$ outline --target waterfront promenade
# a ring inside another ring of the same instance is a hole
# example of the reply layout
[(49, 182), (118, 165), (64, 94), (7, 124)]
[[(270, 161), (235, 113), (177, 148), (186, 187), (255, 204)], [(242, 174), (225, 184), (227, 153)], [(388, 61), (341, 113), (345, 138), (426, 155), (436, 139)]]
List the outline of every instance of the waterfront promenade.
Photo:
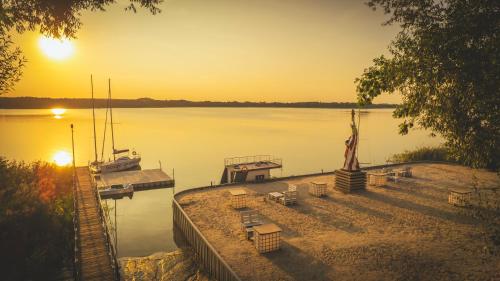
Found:
[[(488, 202), (499, 202), (499, 194), (494, 192), (500, 185), (496, 173), (456, 165), (440, 164), (412, 164), (413, 177), (392, 181), (381, 187), (368, 186), (367, 190), (346, 194), (334, 189), (334, 174), (314, 175), (285, 179), (257, 184), (243, 184), (186, 191), (176, 195), (176, 199), (189, 218), (228, 265), (243, 280), (409, 280), (497, 280), (500, 261), (496, 255), (494, 242), (489, 239), (489, 223), (466, 213), (470, 210), (448, 204), (448, 192), (458, 188), (469, 189), (475, 185), (488, 198)], [(281, 250), (266, 254), (259, 254), (252, 243), (245, 238), (245, 234), (241, 229), (239, 211), (231, 208), (229, 189), (242, 188), (248, 193), (247, 210), (257, 210), (265, 223), (274, 223), (282, 229)], [(264, 199), (269, 192), (287, 190), (290, 183), (298, 187), (298, 205), (286, 206)], [(312, 181), (328, 183), (327, 197), (319, 198), (310, 195), (308, 189)]]

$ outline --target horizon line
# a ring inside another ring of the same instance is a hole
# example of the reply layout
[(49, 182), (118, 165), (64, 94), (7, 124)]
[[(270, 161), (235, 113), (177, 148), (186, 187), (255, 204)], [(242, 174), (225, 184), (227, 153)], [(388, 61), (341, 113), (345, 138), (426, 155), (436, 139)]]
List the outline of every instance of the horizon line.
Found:
[[(358, 102), (354, 101), (265, 101), (233, 100), (199, 100), (177, 99), (158, 99), (147, 97), (142, 97), (138, 98), (112, 98), (112, 101), (139, 101), (162, 102), (175, 102), (198, 103), (227, 103), (250, 104), (296, 104), (341, 104), (339, 105), (354, 104), (359, 106)], [(0, 96), (0, 100), (28, 99), (35, 100), (51, 100), (58, 101), (56, 100), (79, 101), (91, 101), (93, 98), (83, 97), (44, 97), (26, 96), (22, 96), (10, 97)], [(373, 103), (369, 105), (361, 106), (359, 107), (372, 106), (397, 106), (397, 103)], [(94, 101), (107, 101), (107, 98), (94, 98)]]

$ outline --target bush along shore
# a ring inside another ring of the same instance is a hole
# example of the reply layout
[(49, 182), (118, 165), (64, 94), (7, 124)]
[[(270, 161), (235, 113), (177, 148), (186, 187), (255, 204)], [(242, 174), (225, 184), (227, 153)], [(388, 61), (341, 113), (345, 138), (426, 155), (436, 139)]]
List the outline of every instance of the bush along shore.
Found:
[(60, 167), (44, 162), (36, 162), (30, 163), (10, 161), (0, 157), (0, 254), (0, 269), (2, 273), (2, 280), (54, 280), (61, 276), (64, 268), (71, 270), (73, 255), (73, 223), (72, 172), (70, 167)]
[(421, 147), (414, 150), (407, 150), (403, 153), (395, 154), (388, 159), (388, 162), (401, 163), (419, 161), (437, 161), (452, 162), (456, 162), (451, 157), (448, 151), (444, 146), (430, 147)]

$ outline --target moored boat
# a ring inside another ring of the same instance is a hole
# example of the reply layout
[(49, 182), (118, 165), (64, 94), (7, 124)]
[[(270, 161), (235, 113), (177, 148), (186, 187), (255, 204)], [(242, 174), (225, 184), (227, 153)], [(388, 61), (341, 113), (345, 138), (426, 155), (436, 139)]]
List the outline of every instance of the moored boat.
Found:
[(103, 173), (122, 171), (133, 169), (139, 166), (141, 159), (140, 155), (133, 151), (132, 156), (123, 154), (129, 152), (128, 148), (123, 150), (115, 150), (113, 155), (124, 155), (119, 157), (112, 161), (103, 163), (99, 165), (100, 172)]
[[(107, 173), (123, 171), (130, 170), (136, 168), (140, 168), (140, 164), (141, 158), (139, 154), (134, 151), (129, 156), (129, 149), (116, 149), (115, 147), (114, 134), (113, 117), (112, 113), (110, 80), (108, 80), (108, 107), (110, 115), (110, 119), (112, 142), (113, 160), (106, 162), (94, 162), (98, 164), (90, 166), (91, 171), (95, 173)], [(104, 140), (103, 142), (103, 148), (104, 146)], [(106, 119), (107, 121), (107, 114)]]
[(122, 185), (124, 184), (115, 184), (117, 185), (112, 185), (108, 188), (100, 190), (99, 191), (99, 195), (103, 198), (107, 198), (117, 196), (128, 196), (134, 193), (134, 189), (132, 184), (128, 184)]

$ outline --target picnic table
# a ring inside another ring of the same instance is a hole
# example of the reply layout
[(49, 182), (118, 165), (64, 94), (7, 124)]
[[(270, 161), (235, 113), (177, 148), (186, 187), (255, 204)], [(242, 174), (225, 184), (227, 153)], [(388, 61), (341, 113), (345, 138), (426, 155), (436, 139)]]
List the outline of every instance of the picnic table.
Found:
[(284, 194), (279, 192), (271, 192), (269, 193), (268, 194), (268, 198), (273, 201), (278, 202), (280, 198), (284, 196)]

